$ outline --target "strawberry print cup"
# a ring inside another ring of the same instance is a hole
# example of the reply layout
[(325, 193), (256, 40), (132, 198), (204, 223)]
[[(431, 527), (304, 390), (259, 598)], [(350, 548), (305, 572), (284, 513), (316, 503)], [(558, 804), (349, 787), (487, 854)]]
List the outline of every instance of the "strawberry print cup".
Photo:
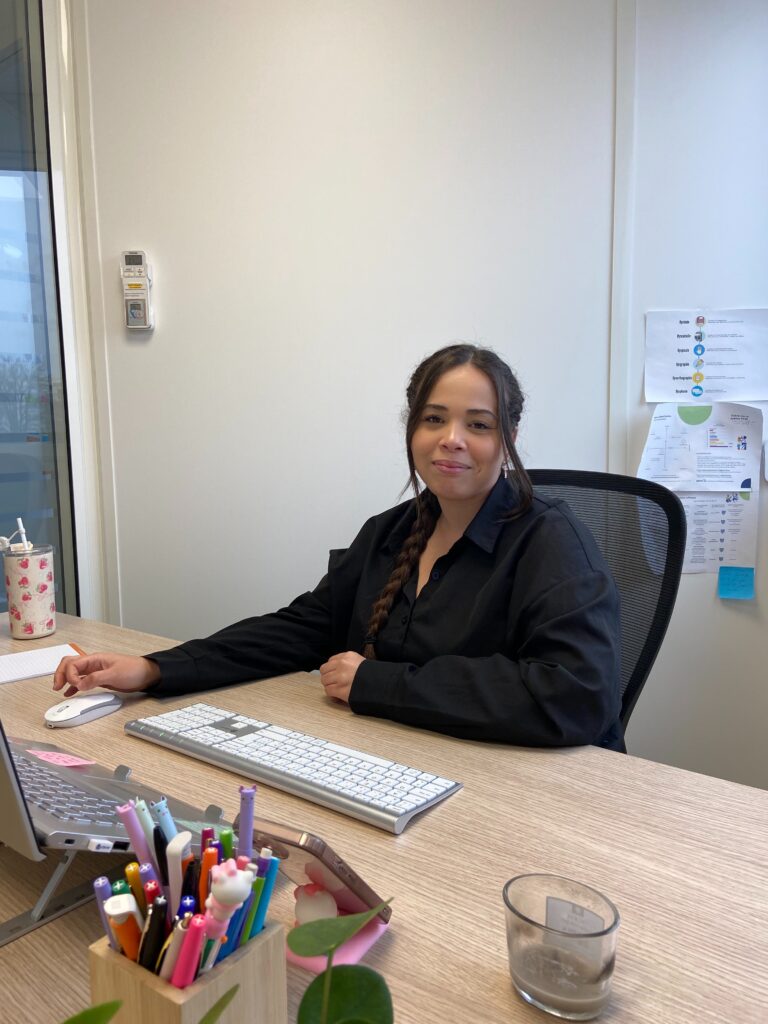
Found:
[(4, 570), (11, 635), (17, 639), (34, 639), (54, 633), (56, 626), (53, 563), (53, 548), (49, 545), (39, 545), (24, 551), (4, 551)]

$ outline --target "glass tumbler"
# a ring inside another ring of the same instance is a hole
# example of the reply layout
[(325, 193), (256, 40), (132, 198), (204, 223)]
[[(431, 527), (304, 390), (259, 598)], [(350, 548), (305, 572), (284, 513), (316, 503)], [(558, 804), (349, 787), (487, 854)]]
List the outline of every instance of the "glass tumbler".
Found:
[(612, 902), (593, 888), (560, 876), (544, 874), (528, 874), (514, 877), (503, 887), (510, 975), (515, 987), (524, 1000), (549, 1013), (567, 1020), (588, 1020), (597, 1016), (608, 1002), (615, 960), (616, 939), (620, 920), (619, 912)]
[(17, 639), (34, 639), (54, 633), (56, 625), (53, 562), (53, 549), (51, 545), (38, 545), (23, 551), (6, 550), (3, 554), (11, 636)]

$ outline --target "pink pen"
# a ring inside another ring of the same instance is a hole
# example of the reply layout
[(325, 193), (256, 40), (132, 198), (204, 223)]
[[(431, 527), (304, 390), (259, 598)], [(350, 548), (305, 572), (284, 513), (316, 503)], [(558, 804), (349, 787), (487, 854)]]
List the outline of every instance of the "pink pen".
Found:
[(198, 972), (205, 932), (205, 918), (201, 915), (195, 915), (190, 921), (171, 978), (171, 984), (178, 988), (185, 988), (193, 982)]
[(156, 868), (156, 860), (151, 854), (146, 841), (145, 835), (138, 818), (133, 800), (129, 800), (125, 805), (116, 806), (116, 811), (127, 832), (137, 859), (140, 863), (149, 863)]

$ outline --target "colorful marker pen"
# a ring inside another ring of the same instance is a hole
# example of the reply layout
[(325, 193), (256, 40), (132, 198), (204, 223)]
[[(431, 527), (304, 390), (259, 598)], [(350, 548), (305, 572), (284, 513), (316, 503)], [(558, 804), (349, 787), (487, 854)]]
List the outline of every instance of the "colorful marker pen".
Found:
[(205, 934), (205, 918), (201, 915), (196, 915), (191, 919), (171, 977), (171, 984), (178, 988), (184, 988), (193, 982), (198, 972), (201, 952)]
[(112, 895), (104, 904), (104, 909), (109, 919), (112, 928), (124, 954), (130, 959), (136, 961), (144, 923), (133, 895)]
[(150, 881), (154, 881), (160, 884), (160, 880), (154, 865), (146, 862), (139, 865), (139, 874), (143, 885)]
[(129, 801), (124, 805), (117, 806), (116, 811), (128, 834), (133, 849), (140, 864), (148, 862), (156, 867), (155, 859), (149, 848), (144, 832), (137, 817), (133, 801)]
[(263, 889), (261, 893), (257, 910), (250, 934), (251, 938), (263, 929), (269, 904), (275, 884), (279, 866), (279, 858), (272, 856), (267, 872)]
[(184, 870), (182, 885), (182, 897), (187, 896), (191, 896), (197, 898), (200, 867), (199, 863), (194, 857), (182, 862), (187, 864)]
[(135, 898), (142, 914), (146, 914), (147, 907), (145, 895), (140, 875), (140, 866), (137, 862), (133, 862), (126, 865), (125, 870), (126, 879)]
[(272, 857), (272, 851), (270, 847), (266, 846), (261, 848), (259, 856), (256, 862), (257, 870), (257, 874), (260, 876), (266, 876)]
[(142, 935), (137, 958), (139, 965), (154, 972), (158, 958), (166, 937), (167, 911), (167, 902), (164, 896), (159, 896), (150, 908)]
[(161, 895), (162, 891), (160, 885), (155, 879), (145, 882), (144, 887), (145, 900), (148, 908), (152, 906), (157, 897)]
[(226, 860), (232, 858), (233, 854), (233, 838), (234, 834), (232, 828), (228, 826), (221, 829), (220, 828), (219, 837), (222, 847), (223, 857)]
[(163, 796), (159, 801), (150, 803), (150, 805), (165, 836), (168, 842), (177, 834), (177, 828), (167, 804), (167, 797)]
[(194, 915), (197, 910), (197, 898), (193, 895), (183, 895), (181, 898), (177, 916), (182, 917), (188, 914)]
[(203, 850), (201, 858), (199, 881), (199, 906), (202, 912), (210, 890), (210, 871), (212, 867), (218, 863), (218, 852), (215, 847), (208, 847)]
[(245, 945), (250, 939), (252, 934), (254, 922), (258, 908), (261, 895), (265, 882), (265, 876), (257, 876), (254, 880), (252, 887), (252, 893), (248, 909), (241, 932), (239, 944), (241, 946)]
[(167, 845), (168, 845), (165, 835), (159, 825), (155, 825), (153, 829), (152, 841), (155, 854), (155, 861), (157, 865), (159, 874), (163, 885), (168, 885)]
[(145, 800), (138, 797), (134, 802), (134, 806), (136, 814), (143, 831), (148, 844), (152, 843), (152, 835), (155, 824)]
[(112, 896), (111, 886), (109, 880), (106, 876), (100, 876), (94, 880), (93, 887), (97, 905), (104, 929), (109, 941), (110, 946), (116, 951), (120, 952), (120, 947), (112, 930), (106, 913), (104, 909), (104, 902)]
[(224, 959), (237, 949), (244, 921), (247, 914), (249, 902), (252, 896), (251, 892), (246, 900), (233, 914), (227, 926), (226, 941), (221, 946), (215, 961), (217, 963)]
[(191, 917), (176, 920), (172, 930), (158, 958), (159, 965), (159, 977), (169, 981), (177, 962), (179, 953), (183, 944)]
[(112, 883), (111, 889), (112, 891), (112, 895), (123, 895), (131, 893), (131, 888), (127, 881), (123, 879), (118, 879)]
[(182, 861), (190, 855), (192, 835), (189, 831), (178, 832), (167, 845), (166, 852), (168, 871), (168, 881), (170, 897), (170, 906), (175, 909), (180, 905), (183, 878)]
[(255, 787), (249, 786), (240, 786), (240, 808), (237, 852), (239, 856), (246, 856), (250, 861), (253, 851), (253, 823), (254, 813)]

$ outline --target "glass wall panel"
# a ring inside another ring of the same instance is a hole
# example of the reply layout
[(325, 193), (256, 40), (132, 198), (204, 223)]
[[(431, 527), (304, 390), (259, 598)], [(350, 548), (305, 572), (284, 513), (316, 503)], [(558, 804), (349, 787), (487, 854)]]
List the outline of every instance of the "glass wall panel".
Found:
[[(54, 546), (58, 610), (76, 614), (78, 610), (64, 375), (62, 361), (51, 200), (40, 5), (32, 0), (1, 0), (0, 5), (0, 536), (14, 533), (18, 516), (23, 519), (29, 541), (50, 544)], [(7, 609), (5, 589), (0, 586), (0, 610)]]

